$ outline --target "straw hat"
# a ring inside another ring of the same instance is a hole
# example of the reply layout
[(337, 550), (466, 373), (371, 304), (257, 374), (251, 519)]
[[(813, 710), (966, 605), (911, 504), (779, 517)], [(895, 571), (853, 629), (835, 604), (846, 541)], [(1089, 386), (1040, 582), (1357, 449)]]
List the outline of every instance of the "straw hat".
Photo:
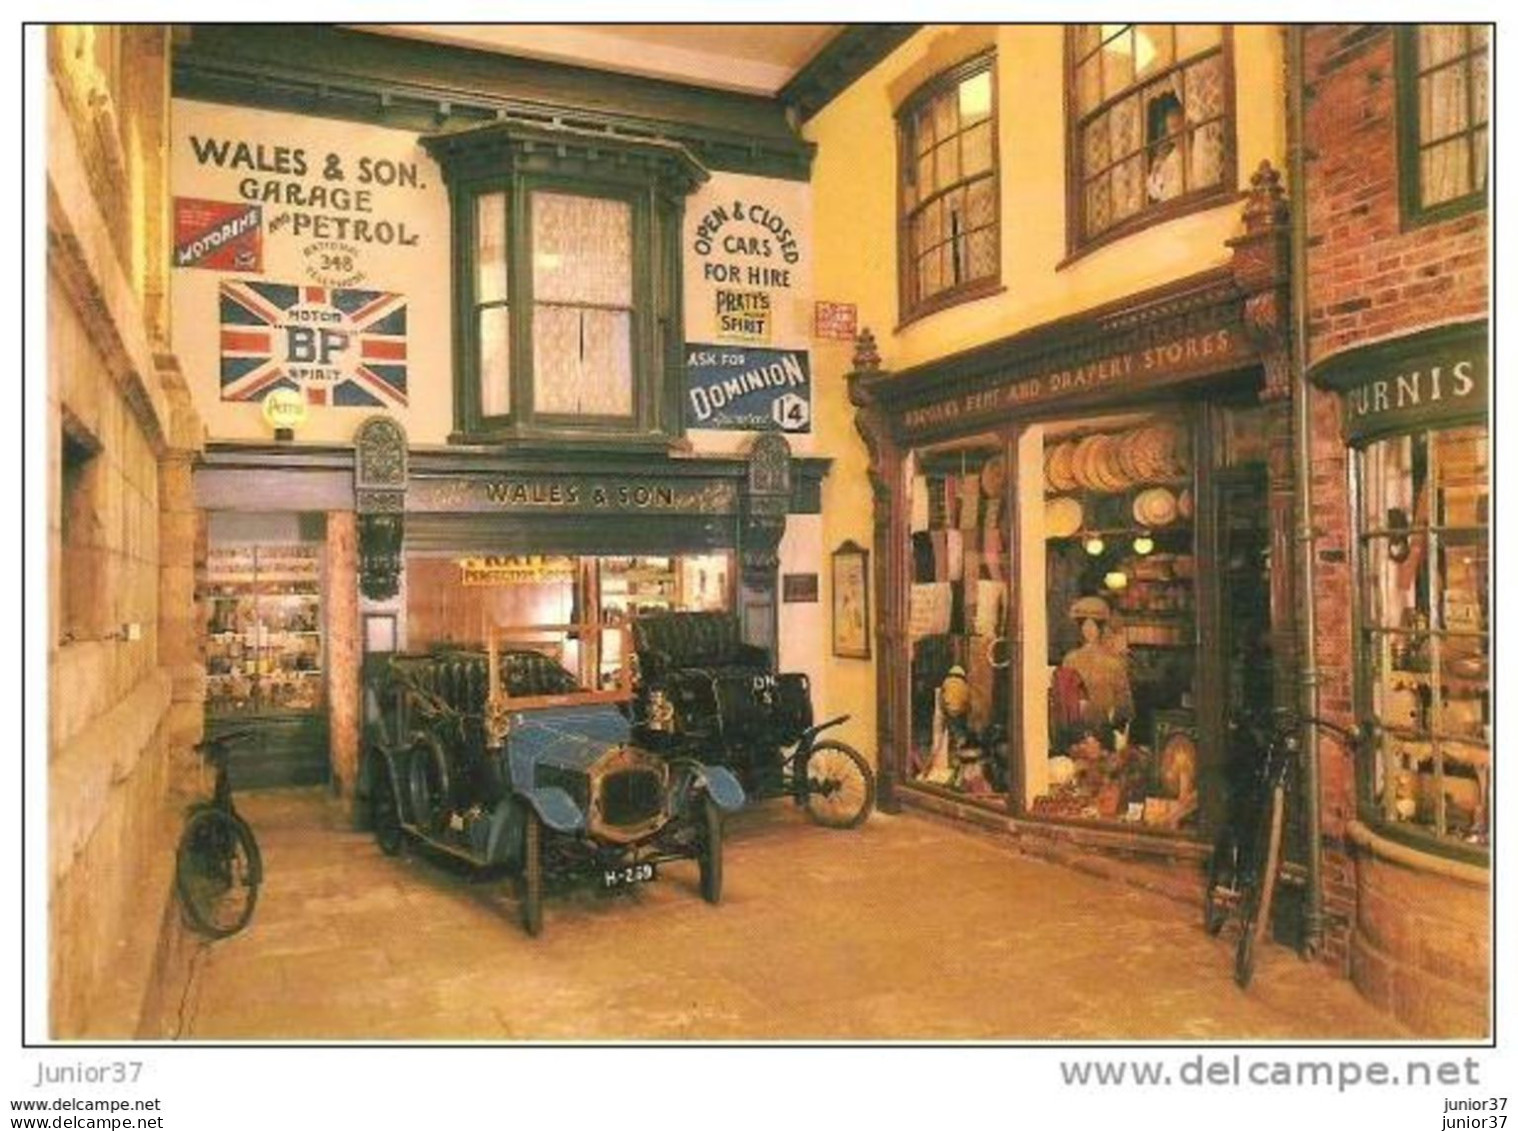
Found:
[(1111, 616), (1110, 608), (1105, 600), (1099, 597), (1089, 596), (1077, 599), (1070, 608), (1070, 618), (1077, 622), (1089, 619), (1105, 621)]

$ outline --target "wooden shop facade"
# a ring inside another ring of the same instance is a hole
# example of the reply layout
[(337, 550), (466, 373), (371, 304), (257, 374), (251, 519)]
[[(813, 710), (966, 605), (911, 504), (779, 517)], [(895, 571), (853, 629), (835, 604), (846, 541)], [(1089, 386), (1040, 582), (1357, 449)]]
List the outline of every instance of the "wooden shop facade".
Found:
[(202, 27), (184, 32), (174, 64), (175, 347), (211, 435), (195, 479), (208, 536), (200, 594), (206, 617), (207, 717), (212, 727), (255, 725), (261, 740), (240, 755), (240, 785), (331, 781), (346, 796), (360, 779), (361, 674), (376, 655), (482, 643), (489, 623), (605, 625), (559, 658), (610, 686), (625, 663), (616, 626), (638, 614), (673, 609), (726, 610), (739, 618), (744, 638), (827, 682), (814, 650), (819, 604), (781, 604), (780, 574), (820, 574), (821, 484), (829, 463), (812, 432), (809, 173), (813, 149), (788, 126), (778, 101), (327, 27)]
[(880, 609), (881, 792), (887, 804), (914, 804), (1014, 827), (1038, 827), (1095, 845), (1182, 858), (1197, 858), (1226, 814), (1231, 776), (1246, 769), (1228, 722), (1290, 701), (1294, 693), (1289, 395), (1277, 316), (1285, 307), (1284, 210), (1277, 173), (1264, 167), (1256, 174), (1230, 264), (902, 372), (884, 373), (868, 348), (857, 358), (851, 384), (876, 499), (875, 552)]

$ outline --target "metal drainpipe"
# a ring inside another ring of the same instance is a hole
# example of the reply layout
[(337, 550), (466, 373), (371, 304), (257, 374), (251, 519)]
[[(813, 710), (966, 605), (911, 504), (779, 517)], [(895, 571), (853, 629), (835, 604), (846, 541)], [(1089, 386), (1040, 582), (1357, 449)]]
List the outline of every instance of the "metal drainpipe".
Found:
[(1321, 780), (1317, 726), (1307, 720), (1317, 717), (1319, 678), (1316, 654), (1315, 574), (1312, 475), (1312, 417), (1308, 376), (1307, 255), (1308, 226), (1305, 181), (1306, 154), (1304, 136), (1305, 88), (1303, 27), (1294, 24), (1287, 28), (1288, 110), (1288, 153), (1291, 194), (1290, 233), (1294, 462), (1296, 498), (1295, 535), (1302, 600), (1298, 600), (1298, 690), (1302, 717), (1300, 740), (1307, 830), (1307, 891), (1303, 947), (1312, 956), (1320, 949), (1323, 932), (1322, 879)]

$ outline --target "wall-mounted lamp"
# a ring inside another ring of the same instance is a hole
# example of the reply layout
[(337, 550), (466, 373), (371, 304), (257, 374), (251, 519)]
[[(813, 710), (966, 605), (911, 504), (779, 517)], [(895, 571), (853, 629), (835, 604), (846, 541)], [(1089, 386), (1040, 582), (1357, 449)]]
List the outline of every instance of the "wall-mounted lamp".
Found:
[(282, 387), (271, 390), (261, 401), (262, 414), (266, 423), (273, 429), (275, 438), (278, 442), (288, 442), (294, 439), (295, 429), (305, 423), (308, 415), (308, 407), (303, 393), (297, 390)]

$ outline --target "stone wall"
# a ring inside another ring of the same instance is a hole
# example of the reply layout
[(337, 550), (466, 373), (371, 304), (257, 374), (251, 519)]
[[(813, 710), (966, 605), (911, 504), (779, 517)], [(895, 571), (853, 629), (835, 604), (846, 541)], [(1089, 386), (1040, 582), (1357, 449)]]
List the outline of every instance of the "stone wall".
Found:
[[(186, 703), (197, 698), (195, 650), (183, 633), (193, 622), (194, 510), (187, 493), (189, 452), (200, 440), (183, 384), (164, 351), (167, 306), (161, 301), (167, 250), (152, 219), (166, 208), (164, 156), (158, 144), (167, 110), (166, 29), (75, 26), (49, 29), (48, 144), (48, 459), (50, 586), (48, 782), (49, 810), (50, 1035), (56, 1038), (133, 1036), (149, 990), (171, 892), (183, 752), (199, 731)], [(142, 215), (145, 224), (123, 224), (126, 215)], [(65, 465), (65, 436), (74, 457)]]
[[(1394, 30), (1384, 25), (1315, 25), (1304, 31), (1308, 339), (1309, 362), (1314, 366), (1343, 351), (1435, 326), (1480, 317), (1489, 312), (1488, 215), (1484, 209), (1440, 222), (1409, 226), (1401, 215), (1397, 127), (1397, 80)], [(1486, 907), (1479, 890), (1434, 874), (1419, 875), (1416, 855), (1395, 866), (1367, 852), (1358, 812), (1353, 752), (1326, 734), (1321, 739), (1327, 961), (1349, 973), (1363, 992), (1423, 1033), (1472, 1035), (1485, 1029), (1484, 973), (1490, 966), (1489, 930), (1473, 929)], [(1312, 394), (1312, 467), (1316, 563), (1317, 656), (1322, 714), (1344, 726), (1354, 725), (1352, 616), (1357, 596), (1349, 563), (1353, 526), (1348, 492), (1349, 472), (1338, 394), (1316, 388)], [(1465, 956), (1438, 975), (1428, 934), (1436, 931), (1431, 911), (1446, 904), (1462, 926)], [(1415, 985), (1425, 973), (1435, 982)]]

